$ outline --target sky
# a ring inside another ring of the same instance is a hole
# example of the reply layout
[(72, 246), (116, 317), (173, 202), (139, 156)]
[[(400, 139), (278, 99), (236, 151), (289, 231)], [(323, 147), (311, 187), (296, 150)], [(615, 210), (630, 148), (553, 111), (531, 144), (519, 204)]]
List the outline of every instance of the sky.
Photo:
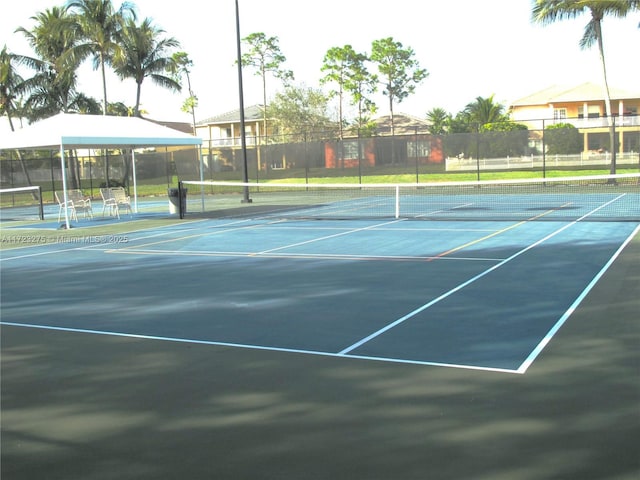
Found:
[[(287, 59), (283, 67), (293, 71), (296, 85), (319, 89), (324, 54), (331, 48), (351, 45), (357, 52), (370, 53), (372, 41), (388, 37), (414, 50), (416, 59), (430, 74), (407, 99), (394, 105), (394, 112), (424, 118), (431, 109), (438, 107), (455, 114), (478, 97), (494, 96), (494, 100), (505, 105), (553, 85), (575, 86), (587, 82), (602, 83), (602, 76), (597, 47), (581, 51), (579, 44), (588, 16), (544, 26), (531, 23), (532, 0), (406, 0), (399, 2), (384, 0), (325, 0), (313, 2), (294, 0), (238, 0), (241, 38), (258, 31), (278, 38), (281, 51)], [(136, 5), (139, 19), (148, 17), (169, 36), (176, 38), (192, 60), (191, 85), (198, 100), (196, 122), (239, 108), (236, 19), (235, 0), (131, 0)], [(604, 45), (610, 86), (640, 92), (640, 63), (636, 57), (640, 41), (640, 13), (636, 12), (624, 19), (606, 18), (603, 22)], [(0, 46), (6, 45), (13, 54), (33, 55), (22, 34), (13, 31), (20, 26), (30, 29), (34, 24), (30, 17), (49, 8), (64, 4), (64, 0), (22, 0), (5, 9), (0, 19)], [(180, 110), (188, 93), (175, 93), (155, 86), (147, 78), (142, 85), (141, 108), (147, 111), (146, 116), (157, 120), (191, 122), (190, 116)], [(135, 104), (136, 84), (131, 80), (123, 81), (110, 74), (107, 87), (109, 102), (120, 101), (131, 107)], [(87, 62), (79, 73), (79, 89), (100, 101), (102, 94), (100, 74)], [(243, 75), (244, 106), (262, 103), (262, 82), (251, 70), (245, 69)], [(380, 115), (389, 114), (388, 98), (379, 93), (374, 98)], [(283, 87), (277, 80), (267, 77), (268, 100)], [(112, 0), (115, 6), (121, 6), (121, 0)]]

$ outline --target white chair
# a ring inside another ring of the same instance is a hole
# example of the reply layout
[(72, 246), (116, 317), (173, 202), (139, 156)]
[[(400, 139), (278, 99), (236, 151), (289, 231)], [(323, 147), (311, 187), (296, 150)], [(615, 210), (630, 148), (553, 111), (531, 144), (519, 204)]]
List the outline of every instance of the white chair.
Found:
[(120, 219), (120, 208), (123, 208), (128, 211), (130, 216), (132, 215), (132, 210), (130, 200), (130, 198), (123, 187), (114, 187), (112, 188), (101, 188), (100, 191), (103, 201), (103, 217), (108, 208), (110, 214)]
[(131, 199), (129, 195), (127, 195), (125, 189), (122, 187), (118, 187), (116, 188), (112, 188), (112, 193), (117, 205), (118, 205), (118, 209), (123, 208), (128, 211), (130, 216), (132, 215)]
[(58, 221), (61, 221), (62, 216), (65, 209), (69, 210), (71, 220), (78, 221), (77, 213), (79, 211), (83, 213), (85, 218), (93, 218), (92, 206), (90, 197), (85, 196), (80, 189), (67, 190), (67, 200), (65, 203), (64, 199), (63, 192), (55, 192), (55, 197), (59, 207)]
[(61, 219), (65, 210), (69, 210), (69, 217), (73, 220), (77, 221), (77, 216), (73, 201), (71, 201), (67, 194), (67, 202), (64, 201), (64, 193), (55, 191), (54, 195), (59, 206), (58, 223)]
[(93, 213), (92, 209), (91, 198), (87, 196), (85, 196), (81, 190), (76, 189), (74, 190), (69, 190), (67, 193), (67, 197), (69, 201), (73, 203), (73, 207), (76, 213), (76, 218), (78, 212), (82, 212), (84, 214), (84, 218), (93, 218)]

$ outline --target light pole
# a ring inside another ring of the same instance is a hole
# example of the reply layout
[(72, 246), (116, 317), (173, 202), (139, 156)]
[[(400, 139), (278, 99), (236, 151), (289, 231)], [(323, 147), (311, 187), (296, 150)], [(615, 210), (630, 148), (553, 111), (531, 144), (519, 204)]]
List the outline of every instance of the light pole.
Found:
[[(236, 18), (237, 48), (238, 81), (239, 93), (240, 118), (241, 128), (241, 144), (243, 159), (243, 183), (248, 183), (247, 150), (246, 145), (245, 119), (244, 110), (243, 86), (242, 67), (241, 41), (239, 15), (239, 11), (238, 0), (235, 0)], [(248, 185), (245, 185), (242, 203), (251, 203), (251, 199), (249, 197), (249, 190)]]

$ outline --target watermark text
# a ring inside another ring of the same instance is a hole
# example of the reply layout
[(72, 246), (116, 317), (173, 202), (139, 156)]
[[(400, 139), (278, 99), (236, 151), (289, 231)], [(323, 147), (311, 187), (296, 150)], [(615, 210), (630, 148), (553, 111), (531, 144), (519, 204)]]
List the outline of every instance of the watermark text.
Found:
[(0, 242), (4, 244), (19, 244), (26, 245), (49, 244), (53, 243), (62, 244), (90, 245), (109, 244), (124, 244), (129, 242), (128, 236), (111, 234), (112, 235), (85, 235), (81, 236), (69, 235), (59, 235), (55, 236), (41, 235), (5, 235), (0, 238)]

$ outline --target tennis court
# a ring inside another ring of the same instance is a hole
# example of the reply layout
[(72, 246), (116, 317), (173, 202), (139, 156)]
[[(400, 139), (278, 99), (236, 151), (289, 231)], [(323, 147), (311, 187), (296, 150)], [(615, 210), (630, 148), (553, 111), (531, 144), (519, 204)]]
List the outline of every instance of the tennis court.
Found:
[[(86, 459), (67, 478), (112, 478), (98, 475), (123, 451), (112, 442), (123, 437), (87, 401), (126, 418), (129, 413), (137, 418), (123, 421), (141, 426), (153, 424), (160, 443), (153, 441), (154, 454), (141, 445), (130, 447), (148, 458), (130, 458), (126, 464), (134, 470), (119, 472), (118, 478), (161, 478), (148, 460), (177, 441), (188, 478), (237, 478), (266, 465), (262, 478), (464, 478), (479, 467), (483, 474), (475, 478), (515, 478), (518, 462), (508, 463), (508, 437), (515, 435), (523, 444), (553, 437), (564, 416), (578, 423), (566, 392), (547, 392), (587, 386), (590, 374), (613, 377), (599, 386), (619, 386), (615, 401), (624, 403), (623, 411), (602, 412), (602, 419), (612, 414), (618, 432), (607, 431), (604, 438), (616, 438), (618, 466), (598, 465), (597, 448), (580, 444), (566, 456), (555, 451), (562, 466), (549, 467), (549, 446), (581, 436), (575, 424), (555, 441), (539, 447), (546, 459), (522, 458), (519, 478), (631, 478), (638, 463), (626, 442), (637, 438), (638, 417), (628, 400), (637, 399), (637, 318), (616, 318), (614, 312), (637, 312), (639, 227), (637, 218), (612, 218), (614, 205), (621, 216), (639, 215), (638, 186), (580, 203), (563, 191), (549, 206), (530, 202), (525, 217), (502, 205), (494, 216), (495, 197), (490, 204), (473, 191), (476, 203), (456, 197), (443, 219), (409, 220), (406, 213), (398, 215), (398, 196), (384, 205), (382, 214), (362, 215), (363, 198), (336, 203), (321, 200), (321, 212), (302, 205), (298, 197), (284, 208), (282, 193), (267, 208), (256, 191), (245, 207), (197, 214), (192, 196), (185, 218), (171, 224), (102, 237), (90, 235), (60, 242), (2, 251), (3, 453), (10, 478), (30, 478), (22, 473), (54, 467), (52, 478), (61, 478), (65, 455), (89, 448), (98, 468)], [(79, 423), (76, 433), (58, 424), (60, 432), (34, 433), (39, 428), (28, 420), (61, 412), (60, 399), (83, 406), (90, 425), (83, 424), (81, 412), (63, 414)], [(596, 310), (609, 291), (609, 312), (600, 311), (600, 319), (576, 320), (602, 288)], [(601, 333), (622, 334), (621, 348), (605, 359)], [(625, 257), (627, 263), (614, 291), (602, 281)], [(174, 475), (180, 470), (176, 452), (158, 462)], [(49, 385), (38, 403), (42, 383), (57, 380), (74, 387), (63, 392)], [(43, 451), (42, 461), (27, 469), (25, 451)], [(187, 432), (195, 428), (209, 443), (190, 445)], [(621, 378), (605, 365), (619, 361), (627, 373)], [(338, 451), (355, 442), (354, 458)], [(482, 442), (492, 439), (503, 451), (495, 452)], [(321, 457), (331, 454), (337, 463), (325, 466)], [(479, 416), (489, 415), (496, 421), (490, 428)], [(146, 404), (156, 419), (143, 418)], [(307, 429), (296, 433), (296, 417)], [(345, 211), (357, 210), (358, 219), (345, 216)], [(476, 216), (455, 220), (450, 213)], [(82, 432), (92, 432), (80, 448)], [(418, 471), (434, 468), (430, 475), (418, 476)], [(604, 328), (602, 314), (614, 327)]]

